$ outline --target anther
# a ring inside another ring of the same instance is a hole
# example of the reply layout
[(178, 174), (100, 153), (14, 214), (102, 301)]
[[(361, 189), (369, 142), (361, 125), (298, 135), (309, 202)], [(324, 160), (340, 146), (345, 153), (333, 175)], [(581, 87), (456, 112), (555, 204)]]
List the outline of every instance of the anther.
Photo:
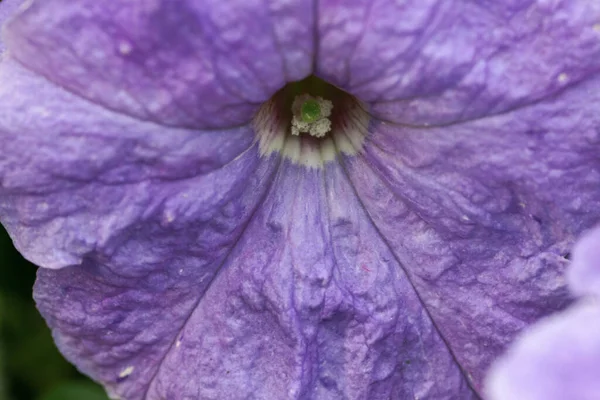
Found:
[(319, 138), (324, 137), (331, 129), (331, 122), (328, 117), (330, 116), (333, 106), (332, 102), (321, 97), (313, 97), (307, 94), (297, 95), (292, 104), (292, 111), (293, 115), (291, 123), (291, 134), (297, 136), (301, 133), (307, 133), (312, 136)]

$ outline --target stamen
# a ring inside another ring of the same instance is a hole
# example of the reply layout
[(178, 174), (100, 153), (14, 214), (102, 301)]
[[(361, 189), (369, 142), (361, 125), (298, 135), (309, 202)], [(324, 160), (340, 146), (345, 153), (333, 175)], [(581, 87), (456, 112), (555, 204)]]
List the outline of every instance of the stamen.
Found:
[(312, 136), (319, 138), (324, 137), (331, 129), (331, 122), (328, 117), (330, 116), (333, 106), (332, 102), (321, 97), (313, 97), (308, 94), (303, 94), (295, 97), (292, 106), (292, 111), (293, 115), (291, 123), (291, 134), (297, 136), (301, 133), (307, 133)]

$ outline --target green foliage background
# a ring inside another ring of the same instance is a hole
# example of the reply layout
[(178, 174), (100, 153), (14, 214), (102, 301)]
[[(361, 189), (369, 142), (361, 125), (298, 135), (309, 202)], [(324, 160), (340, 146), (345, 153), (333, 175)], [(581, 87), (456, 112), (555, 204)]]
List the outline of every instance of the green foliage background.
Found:
[(35, 278), (36, 267), (24, 260), (14, 248), (10, 239), (0, 225), (0, 400), (108, 400), (101, 387), (78, 373), (58, 352), (52, 340), (50, 332), (35, 307), (32, 297), (32, 288)]

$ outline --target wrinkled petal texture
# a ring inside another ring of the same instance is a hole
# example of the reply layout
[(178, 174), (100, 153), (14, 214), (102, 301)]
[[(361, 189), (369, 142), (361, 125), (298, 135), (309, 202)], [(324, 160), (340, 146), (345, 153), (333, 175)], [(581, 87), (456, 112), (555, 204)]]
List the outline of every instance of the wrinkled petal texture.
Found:
[[(6, 36), (11, 55), (0, 64), (0, 217), (22, 254), (40, 266), (34, 297), (62, 352), (84, 372), (103, 383), (113, 396), (128, 399), (479, 399), (485, 370), (522, 328), (572, 301), (562, 277), (574, 238), (600, 220), (600, 78), (600, 4), (587, 1), (359, 1), (98, 1), (36, 0), (7, 26)], [(259, 105), (287, 82), (314, 73), (367, 101), (372, 117), (364, 148), (356, 157), (342, 157), (322, 169), (307, 169), (276, 157), (262, 158), (249, 121)]]
[(310, 33), (313, 15), (311, 4), (295, 1), (281, 2), (276, 0), (190, 1), (128, 1), (99, 2), (92, 0), (51, 0), (33, 2), (25, 13), (8, 30), (7, 40), (16, 58), (28, 67), (64, 87), (98, 104), (142, 119), (175, 126), (196, 128), (223, 127), (246, 123), (261, 104), (288, 81), (300, 79), (310, 73), (313, 42)]
[(508, 111), (554, 94), (569, 85), (579, 82), (600, 69), (600, 19), (600, 3), (565, 0), (548, 1), (520, 0), (499, 1), (425, 0), (392, 1), (388, 0), (324, 0), (320, 4), (320, 31), (317, 73), (333, 83), (374, 104), (372, 112), (381, 119), (421, 126), (442, 125)]
[[(600, 228), (593, 232), (589, 233), (576, 245), (573, 255), (573, 263), (569, 270), (570, 286), (576, 292), (590, 297), (580, 300), (578, 304), (566, 311), (545, 319), (526, 331), (492, 369), (486, 387), (490, 400), (507, 400), (511, 399), (534, 400), (560, 400), (564, 399), (583, 400), (596, 400), (600, 393), (600, 382), (597, 375), (600, 369), (600, 288), (597, 284), (600, 279)], [(582, 281), (584, 277), (589, 280), (589, 284)]]
[(374, 128), (363, 157), (347, 160), (346, 164), (363, 204), (403, 265), (442, 333), (452, 345), (458, 360), (473, 376), (475, 382), (481, 382), (485, 368), (519, 330), (536, 319), (560, 307), (566, 300), (563, 273), (568, 261), (564, 259), (578, 233), (597, 222), (600, 214), (600, 159), (597, 152), (600, 141), (596, 109), (600, 96), (582, 97), (580, 93), (600, 93), (600, 79), (595, 79), (555, 99), (507, 114), (443, 128), (426, 130), (401, 127), (384, 123)]

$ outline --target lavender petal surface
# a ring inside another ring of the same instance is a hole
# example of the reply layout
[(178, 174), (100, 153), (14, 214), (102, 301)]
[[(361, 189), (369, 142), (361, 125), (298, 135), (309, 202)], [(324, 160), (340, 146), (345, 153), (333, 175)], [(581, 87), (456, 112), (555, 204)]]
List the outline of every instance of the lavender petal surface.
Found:
[[(480, 399), (487, 369), (523, 329), (543, 317), (565, 308), (574, 301), (564, 278), (568, 255), (578, 235), (600, 222), (600, 3), (585, 0), (527, 1), (312, 1), (32, 0), (5, 25), (3, 40), (8, 49), (0, 64), (0, 219), (22, 254), (40, 267), (34, 295), (61, 351), (77, 368), (102, 384), (115, 399)], [(275, 152), (265, 153), (251, 118), (279, 89), (312, 73), (361, 100), (368, 115), (365, 141), (314, 168)]]

